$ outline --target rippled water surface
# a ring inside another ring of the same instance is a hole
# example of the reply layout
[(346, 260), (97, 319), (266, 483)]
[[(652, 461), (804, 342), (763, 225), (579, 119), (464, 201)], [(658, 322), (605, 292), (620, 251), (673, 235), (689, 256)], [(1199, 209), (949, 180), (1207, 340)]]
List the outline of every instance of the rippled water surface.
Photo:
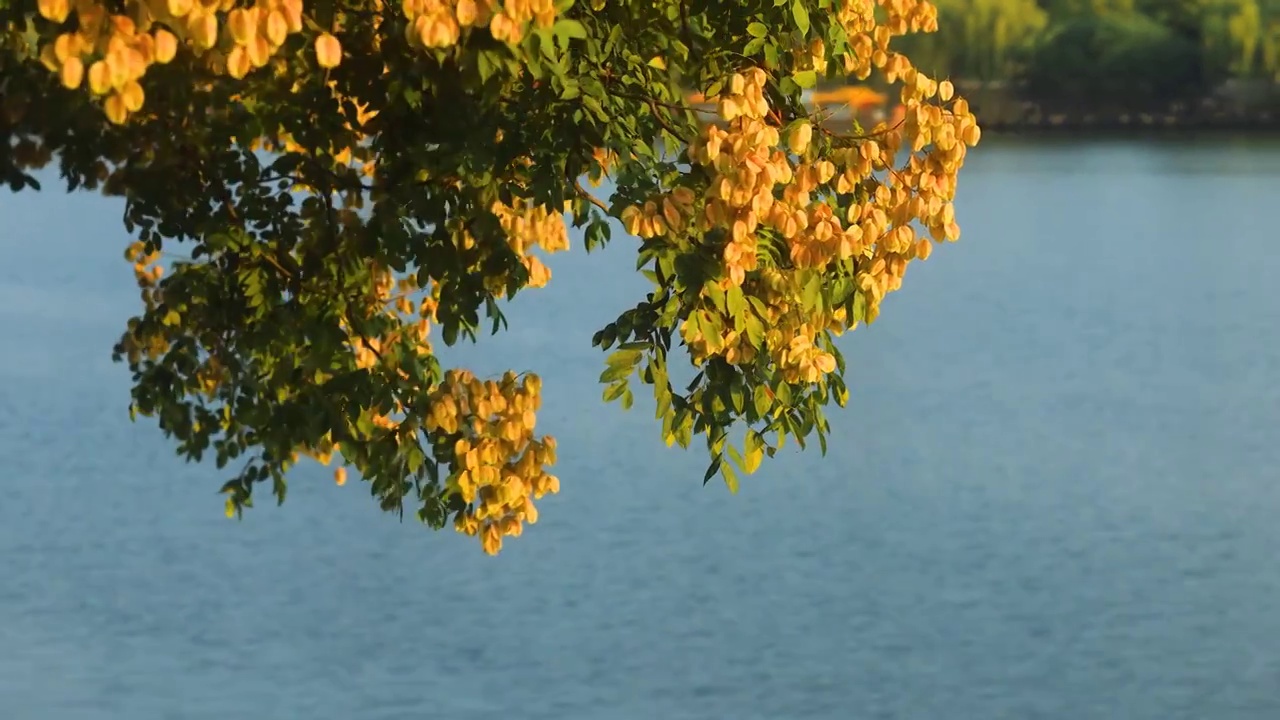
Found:
[(702, 720), (784, 718), (1270, 720), (1280, 717), (1280, 452), (1280, 248), (1273, 218), (1280, 189), (1280, 146), (1259, 141), (989, 143), (974, 152), (962, 176), (963, 241), (915, 267), (876, 325), (846, 341), (854, 376), (854, 407), (836, 416), (830, 456), (785, 452), (731, 498), (721, 485), (700, 486), (703, 456), (666, 449), (643, 406), (627, 414), (599, 402), (601, 357), (588, 346), (591, 333), (643, 296), (627, 241), (590, 258), (578, 248), (554, 261), (555, 281), (512, 309), (513, 331), (465, 354), (479, 369), (534, 368), (546, 377), (543, 428), (560, 438), (563, 493), (543, 502), (541, 522), (493, 560), (453, 534), (434, 534), (379, 513), (360, 484), (335, 487), (321, 468), (299, 470), (284, 508), (259, 507), (238, 524), (222, 517), (217, 469), (180, 463), (153, 425), (127, 421), (128, 373), (109, 362), (110, 346), (135, 302), (117, 201), (53, 193), (0, 197), (0, 453), (6, 477), (0, 516), (0, 718), (27, 720), (190, 718), (470, 718)]

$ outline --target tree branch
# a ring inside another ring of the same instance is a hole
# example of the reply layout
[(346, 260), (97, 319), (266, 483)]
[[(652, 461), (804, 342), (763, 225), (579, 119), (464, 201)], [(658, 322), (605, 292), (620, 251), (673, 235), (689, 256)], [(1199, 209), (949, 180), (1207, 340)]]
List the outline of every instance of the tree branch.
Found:
[(603, 201), (589, 193), (581, 184), (581, 180), (574, 180), (574, 187), (578, 195), (592, 204), (601, 210), (607, 215), (610, 213), (610, 209)]

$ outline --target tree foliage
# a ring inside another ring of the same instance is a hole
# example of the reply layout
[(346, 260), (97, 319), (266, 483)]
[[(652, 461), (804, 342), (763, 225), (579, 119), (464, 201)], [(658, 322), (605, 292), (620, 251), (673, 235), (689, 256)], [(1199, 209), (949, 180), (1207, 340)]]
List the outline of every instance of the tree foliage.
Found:
[(1016, 77), (1035, 44), (1047, 27), (1049, 15), (1033, 0), (936, 0), (939, 16), (939, 29), (936, 33), (908, 38), (907, 51), (918, 67), (975, 80), (1001, 80)]
[[(572, 223), (589, 250), (609, 242), (617, 221), (640, 239), (635, 263), (654, 288), (594, 336), (604, 358), (604, 399), (630, 406), (637, 388), (652, 392), (667, 444), (704, 439), (712, 465), (731, 487), (786, 442), (827, 444), (824, 405), (846, 403), (845, 364), (832, 338), (876, 318), (884, 295), (900, 286), (908, 263), (928, 257), (932, 243), (958, 238), (952, 203), (958, 170), (980, 130), (950, 83), (922, 75), (891, 44), (897, 36), (936, 29), (936, 11), (922, 0), (768, 0), (694, 3), (687, 0), (305, 0), (0, 0), (1, 174), (14, 190), (39, 187), (29, 171), (54, 161), (67, 185), (121, 196), (142, 303), (115, 350), (133, 371), (132, 412), (154, 418), (185, 457), (239, 468), (223, 488), (229, 516), (239, 514), (263, 482), (284, 502), (287, 471), (304, 455), (354, 469), (386, 511), (413, 508), (424, 523), (477, 535), (488, 553), (538, 518), (533, 499), (557, 490), (554, 439), (535, 434), (541, 380), (529, 372), (485, 379), (442, 365), (433, 349), (501, 330), (503, 301), (551, 279), (538, 253), (566, 250)], [(866, 78), (873, 73), (900, 84), (906, 119), (894, 126), (836, 131), (810, 118), (801, 91), (833, 72)], [(684, 102), (690, 88), (716, 101), (712, 118)], [(673, 363), (693, 363), (693, 383), (672, 385)], [(607, 176), (614, 191), (602, 198), (583, 186)]]
[[(1047, 69), (1075, 87), (1100, 76), (1112, 77), (1098, 67), (1099, 52), (1109, 55), (1107, 62), (1127, 62), (1120, 67), (1133, 101), (1145, 101), (1143, 89), (1183, 82), (1191, 93), (1203, 91), (1203, 85), (1233, 78), (1280, 79), (1280, 0), (935, 0), (939, 13), (940, 33), (911, 37), (904, 47), (920, 69), (968, 80), (999, 81), (1043, 80)], [(1064, 92), (1057, 100), (1070, 104), (1081, 100)], [(1100, 96), (1112, 92), (1113, 84), (1100, 90)], [(1098, 100), (1113, 101), (1114, 95)]]
[(1200, 97), (1205, 91), (1197, 45), (1168, 27), (1137, 13), (1083, 18), (1057, 26), (1038, 48), (1026, 71), (1027, 95), (1046, 102), (1089, 107), (1150, 107), (1164, 105), (1177, 100)]

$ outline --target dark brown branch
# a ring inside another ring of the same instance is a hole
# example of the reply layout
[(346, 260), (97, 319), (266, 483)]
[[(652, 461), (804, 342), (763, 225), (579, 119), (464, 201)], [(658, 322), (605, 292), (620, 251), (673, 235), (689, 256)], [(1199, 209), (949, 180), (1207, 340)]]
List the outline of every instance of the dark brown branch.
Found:
[(574, 185), (576, 191), (578, 195), (592, 204), (601, 210), (607, 215), (610, 213), (610, 209), (603, 201), (591, 194), (582, 186), (580, 180), (575, 180)]

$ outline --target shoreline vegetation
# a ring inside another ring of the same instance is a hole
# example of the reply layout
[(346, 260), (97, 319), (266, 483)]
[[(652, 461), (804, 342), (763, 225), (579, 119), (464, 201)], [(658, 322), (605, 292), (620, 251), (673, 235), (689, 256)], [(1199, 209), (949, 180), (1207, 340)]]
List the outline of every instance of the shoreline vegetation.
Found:
[[(939, 13), (939, 31), (906, 37), (896, 46), (930, 77), (951, 79), (987, 134), (1169, 134), (1208, 132), (1280, 134), (1280, 0), (932, 0)], [(810, 109), (828, 109), (832, 126), (847, 130), (855, 118), (866, 131), (882, 121), (895, 122), (898, 89), (849, 78), (818, 86), (806, 96)]]
[(1224, 131), (1280, 135), (1280, 85), (1267, 80), (1247, 80), (1229, 79), (1197, 98), (1179, 98), (1164, 105), (1127, 107), (1115, 104), (1098, 106), (1081, 105), (1067, 106), (1063, 103), (1043, 103), (1025, 99), (1024, 90), (1010, 83), (957, 83), (974, 108), (984, 130), (993, 133), (1127, 133)]

